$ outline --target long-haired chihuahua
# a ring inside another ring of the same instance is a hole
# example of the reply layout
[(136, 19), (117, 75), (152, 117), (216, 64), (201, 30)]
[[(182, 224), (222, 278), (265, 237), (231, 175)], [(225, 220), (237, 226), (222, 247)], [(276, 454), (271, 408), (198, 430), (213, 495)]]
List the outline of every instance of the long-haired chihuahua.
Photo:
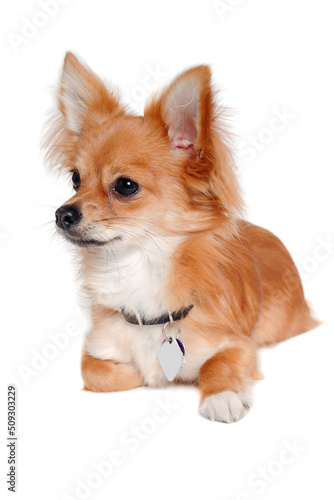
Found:
[(194, 67), (182, 73), (164, 90), (146, 105), (144, 116), (137, 116), (128, 111), (114, 91), (108, 89), (102, 80), (72, 54), (67, 53), (58, 89), (56, 114), (49, 127), (44, 145), (49, 163), (72, 176), (74, 195), (56, 211), (56, 226), (61, 235), (76, 246), (83, 289), (90, 303), (91, 328), (85, 339), (82, 360), (82, 373), (85, 389), (100, 392), (122, 391), (142, 386), (161, 387), (173, 382), (198, 384), (201, 393), (200, 414), (212, 420), (234, 423), (246, 414), (252, 402), (252, 386), (260, 377), (257, 366), (257, 349), (283, 340), (311, 329), (317, 325), (305, 300), (299, 275), (291, 257), (282, 242), (270, 232), (242, 219), (243, 206), (228, 135), (220, 119), (224, 112), (216, 105), (209, 66), (203, 65)]

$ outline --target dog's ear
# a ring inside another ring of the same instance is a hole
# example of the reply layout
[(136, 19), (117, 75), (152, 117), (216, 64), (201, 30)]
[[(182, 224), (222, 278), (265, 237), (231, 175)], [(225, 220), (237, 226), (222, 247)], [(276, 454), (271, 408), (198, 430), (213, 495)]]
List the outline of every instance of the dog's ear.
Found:
[(225, 110), (215, 104), (215, 93), (212, 88), (210, 68), (204, 64), (183, 72), (171, 83), (161, 95), (155, 98), (146, 106), (144, 119), (151, 120), (161, 129), (163, 134), (168, 137), (171, 149), (175, 151), (183, 151), (183, 156), (186, 161), (182, 165), (188, 177), (187, 184), (197, 189), (204, 195), (206, 205), (214, 200), (220, 200), (220, 206), (225, 213), (231, 215), (239, 215), (242, 211), (242, 204), (240, 192), (234, 171), (234, 162), (231, 150), (228, 131), (221, 121), (222, 115)]
[(193, 154), (195, 153), (200, 154), (201, 151), (209, 146), (211, 129), (214, 109), (213, 96), (211, 85), (211, 72), (209, 67), (205, 65), (201, 65), (190, 69), (180, 74), (162, 94), (159, 98), (150, 103), (145, 110), (145, 117), (153, 116), (158, 117), (162, 120), (168, 134), (172, 148), (186, 150)]
[(68, 130), (75, 134), (79, 134), (85, 121), (89, 115), (93, 115), (97, 116), (102, 113), (114, 112), (119, 106), (118, 101), (107, 89), (99, 77), (85, 65), (79, 61), (77, 57), (70, 52), (68, 52), (65, 57), (62, 73), (59, 86), (58, 99), (58, 106), (64, 118), (64, 123)]
[(76, 56), (69, 52), (66, 55), (58, 88), (57, 99), (57, 108), (52, 111), (46, 124), (42, 145), (47, 163), (52, 167), (64, 170), (73, 168), (72, 160), (76, 153), (78, 139), (85, 125), (96, 125), (107, 116), (116, 113), (125, 113), (124, 108), (120, 105), (114, 92), (109, 91), (100, 78), (84, 64), (80, 62)]

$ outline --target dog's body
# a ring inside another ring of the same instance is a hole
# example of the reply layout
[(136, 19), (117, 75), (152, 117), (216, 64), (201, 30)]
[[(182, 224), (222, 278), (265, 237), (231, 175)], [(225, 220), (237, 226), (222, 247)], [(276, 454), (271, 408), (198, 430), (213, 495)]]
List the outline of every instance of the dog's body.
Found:
[[(256, 360), (257, 347), (278, 342), (317, 326), (305, 301), (297, 269), (283, 244), (270, 232), (242, 220), (242, 203), (233, 170), (233, 160), (226, 140), (222, 140), (219, 132), (208, 66), (202, 66), (189, 70), (177, 78), (165, 92), (149, 104), (143, 117), (131, 116), (98, 78), (69, 53), (65, 60), (59, 93), (59, 108), (61, 112), (48, 140), (49, 157), (72, 173), (77, 194), (57, 211), (57, 224), (68, 239), (79, 246), (82, 281), (91, 305), (92, 327), (86, 339), (82, 362), (82, 373), (86, 389), (96, 391), (118, 391), (145, 385), (162, 386), (168, 382), (156, 357), (163, 339), (161, 325), (140, 325), (165, 313), (193, 306), (186, 317), (180, 320), (181, 338), (186, 347), (186, 363), (177, 374), (175, 381), (198, 383), (201, 391), (201, 413), (209, 418), (228, 422), (240, 419), (250, 406), (252, 385), (259, 377)], [(128, 315), (137, 318), (139, 325), (128, 321)]]

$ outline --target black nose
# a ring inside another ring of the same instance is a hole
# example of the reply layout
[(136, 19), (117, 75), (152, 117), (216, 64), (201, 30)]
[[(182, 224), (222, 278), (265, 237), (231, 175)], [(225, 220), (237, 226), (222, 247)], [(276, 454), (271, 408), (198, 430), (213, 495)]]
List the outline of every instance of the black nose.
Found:
[(73, 228), (80, 220), (82, 215), (77, 206), (73, 205), (66, 205), (59, 208), (55, 213), (55, 217), (57, 226), (64, 230), (69, 230)]

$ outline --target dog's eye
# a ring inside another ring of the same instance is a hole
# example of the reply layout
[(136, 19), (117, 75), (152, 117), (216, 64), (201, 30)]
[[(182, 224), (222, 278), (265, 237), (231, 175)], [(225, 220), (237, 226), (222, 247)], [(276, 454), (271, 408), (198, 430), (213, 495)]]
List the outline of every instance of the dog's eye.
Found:
[(72, 180), (73, 186), (75, 190), (79, 189), (80, 185), (81, 182), (79, 173), (76, 171), (74, 171), (72, 176)]
[(139, 187), (137, 183), (128, 178), (120, 178), (116, 181), (114, 190), (120, 195), (126, 197), (128, 197), (133, 195), (138, 191)]

